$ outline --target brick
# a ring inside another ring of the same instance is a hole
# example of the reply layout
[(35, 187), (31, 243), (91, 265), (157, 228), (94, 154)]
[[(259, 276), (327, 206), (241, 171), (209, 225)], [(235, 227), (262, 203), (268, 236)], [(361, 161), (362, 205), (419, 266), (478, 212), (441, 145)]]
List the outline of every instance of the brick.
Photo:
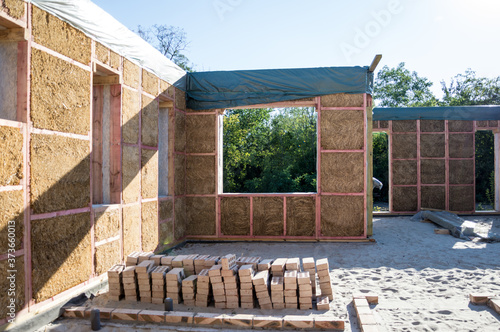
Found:
[(372, 312), (370, 308), (369, 307), (361, 306), (360, 307), (356, 307), (356, 309), (357, 315), (364, 314), (372, 314)]
[(254, 303), (252, 302), (242, 302), (241, 304), (241, 308), (246, 309), (253, 309), (254, 307)]
[(259, 293), (264, 292), (268, 292), (268, 286), (266, 285), (258, 285), (254, 286), (256, 292)]
[(279, 271), (283, 272), (285, 269), (287, 258), (277, 258), (271, 265), (271, 270), (273, 273), (273, 275), (275, 271)]
[(295, 290), (296, 292), (297, 288), (298, 288), (296, 283), (285, 283), (284, 285), (284, 289), (287, 290)]
[(169, 311), (171, 312), (165, 312), (165, 322), (167, 323), (171, 323), (178, 324), (180, 323), (185, 324), (192, 324), (193, 322), (194, 313), (192, 312), (191, 312)]
[(318, 278), (319, 276), (321, 280), (321, 277), (328, 277), (328, 278), (330, 277), (329, 270), (321, 270), (317, 271)]
[(86, 318), (90, 317), (90, 308), (86, 307), (71, 307), (69, 308), (65, 308), (64, 313), (64, 317), (77, 318)]
[(226, 303), (224, 302), (215, 302), (214, 307), (220, 309), (226, 309)]
[(300, 260), (297, 256), (296, 258), (288, 258), (285, 266), (286, 270), (300, 270)]
[(253, 294), (253, 290), (251, 289), (241, 289), (240, 292), (241, 296), (252, 296)]
[(160, 261), (162, 266), (167, 266), (171, 267), (172, 265), (172, 260), (176, 257), (174, 256), (166, 256), (162, 257)]
[(172, 267), (183, 267), (183, 263), (184, 259), (189, 255), (177, 255), (172, 261)]
[(221, 273), (222, 265), (213, 265), (209, 270), (208, 274), (210, 277), (215, 276), (221, 276)]
[(158, 298), (152, 297), (151, 299), (151, 303), (154, 304), (163, 304), (164, 302), (164, 298)]
[(287, 315), (283, 317), (283, 325), (285, 328), (302, 329), (313, 328), (314, 326), (314, 320), (312, 317), (304, 316)]
[(253, 324), (254, 328), (275, 329), (281, 329), (283, 326), (283, 320), (281, 317), (267, 316), (261, 316), (257, 315), (253, 317)]
[(198, 307), (208, 307), (208, 301), (204, 300), (196, 300), (195, 302), (195, 306)]
[(253, 284), (256, 285), (267, 285), (268, 281), (269, 275), (268, 271), (260, 271), (254, 275), (252, 279)]
[(222, 283), (223, 281), (222, 276), (211, 276), (210, 278), (210, 282), (213, 284)]
[(338, 330), (344, 330), (345, 326), (345, 322), (341, 320), (336, 320), (329, 317), (315, 317), (314, 320), (314, 327), (317, 329)]
[(376, 332), (380, 331), (377, 326), (378, 325), (362, 325), (361, 328), (361, 332)]
[(357, 309), (357, 307), (366, 306), (364, 307), (369, 307), (369, 304), (367, 300), (365, 299), (354, 299), (353, 301), (354, 303), (354, 305)]
[(476, 304), (487, 304), (487, 303), (489, 299), (490, 298), (494, 296), (492, 294), (484, 293), (472, 293), (469, 295), (470, 301), (471, 303)]
[(112, 319), (123, 320), (131, 321), (135, 321), (138, 319), (138, 315), (141, 310), (135, 309), (116, 309), (110, 314), (112, 315)]
[(279, 303), (273, 303), (273, 309), (278, 310), (285, 309), (285, 303), (283, 302)]
[(184, 299), (184, 304), (185, 306), (189, 306), (191, 307), (195, 306), (195, 300), (193, 299)]
[(296, 270), (292, 270), (290, 271), (286, 271), (284, 274), (284, 279), (285, 289), (287, 284), (297, 284), (297, 272)]
[(272, 264), (274, 260), (272, 259), (266, 259), (259, 262), (257, 269), (258, 267), (258, 271), (269, 270), (271, 268), (271, 264)]
[(329, 270), (329, 265), (328, 260), (327, 258), (323, 258), (316, 261), (316, 269), (318, 272), (322, 270)]
[(126, 261), (126, 265), (128, 266), (133, 265), (137, 265), (139, 256), (141, 254), (138, 252), (134, 251), (127, 256)]
[(496, 313), (500, 314), (500, 299), (496, 298), (492, 298), (494, 299), (490, 299), (487, 304), (488, 304), (488, 306), (492, 308)]
[(360, 325), (377, 325), (377, 323), (373, 314), (361, 314), (359, 315), (358, 316), (358, 321)]
[(259, 303), (260, 306), (268, 304), (271, 304), (271, 301), (269, 297), (262, 297), (264, 298), (260, 298), (258, 299)]
[(205, 268), (209, 268), (214, 265), (218, 264), (218, 263), (220, 260), (220, 256), (211, 256), (205, 260)]
[(253, 303), (254, 301), (254, 297), (252, 296), (241, 296), (240, 299), (241, 302), (244, 303), (242, 302), (249, 303)]
[(329, 302), (330, 304), (328, 297), (324, 296), (317, 298), (317, 310), (328, 310), (330, 309)]
[(151, 272), (151, 278), (154, 279), (164, 280), (165, 278), (166, 273), (168, 272), (170, 268), (167, 266), (156, 266)]
[(156, 266), (160, 266), (161, 264), (161, 258), (165, 256), (163, 255), (154, 255), (150, 257), (151, 258), (149, 259), (154, 261), (154, 265)]
[(285, 295), (285, 303), (296, 303), (298, 302), (298, 298), (296, 297), (286, 297)]
[(369, 304), (378, 304), (378, 295), (371, 293), (355, 293), (357, 294), (353, 294), (353, 299), (357, 299), (355, 298), (361, 299), (365, 299), (367, 300)]
[(311, 269), (315, 269), (315, 265), (314, 258), (312, 257), (302, 258), (302, 265), (304, 270)]
[(221, 270), (221, 276), (226, 277), (231, 277), (237, 274), (238, 267), (235, 265), (231, 268), (226, 270), (224, 269)]
[(310, 303), (299, 303), (299, 309), (302, 310), (311, 310), (313, 307), (312, 302)]
[(138, 321), (149, 322), (159, 322), (163, 323), (165, 320), (165, 312), (163, 311), (146, 310), (142, 310), (138, 315)]
[(123, 278), (131, 277), (131, 278), (135, 277), (135, 270), (136, 266), (129, 266), (125, 268), (122, 273)]
[(236, 264), (236, 256), (233, 254), (228, 254), (224, 256), (220, 260), (222, 267), (223, 270), (228, 270), (232, 268), (232, 266)]

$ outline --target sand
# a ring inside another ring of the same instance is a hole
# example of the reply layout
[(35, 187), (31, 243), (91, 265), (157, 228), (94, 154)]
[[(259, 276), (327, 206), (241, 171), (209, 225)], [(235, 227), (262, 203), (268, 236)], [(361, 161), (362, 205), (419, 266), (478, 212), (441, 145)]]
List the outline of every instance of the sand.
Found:
[[(500, 243), (486, 243), (460, 240), (451, 236), (434, 234), (435, 224), (410, 221), (408, 217), (375, 217), (374, 222), (374, 243), (260, 243), (188, 244), (172, 254), (198, 253), (218, 255), (229, 253), (246, 256), (279, 257), (302, 257), (329, 258), (334, 291), (334, 299), (329, 312), (290, 310), (219, 310), (205, 307), (204, 312), (241, 312), (257, 314), (309, 314), (334, 317), (346, 320), (345, 331), (360, 331), (354, 315), (352, 292), (371, 292), (379, 295), (379, 304), (370, 306), (382, 331), (500, 331), (500, 316), (486, 306), (477, 306), (469, 303), (468, 295), (472, 292), (491, 293), (500, 296)], [(94, 305), (117, 305), (121, 307), (155, 308), (160, 310), (161, 306), (131, 302), (110, 302), (103, 293), (87, 303)], [(47, 326), (46, 331), (77, 331), (86, 321), (64, 319)], [(159, 330), (159, 325), (122, 325), (109, 322), (101, 331), (112, 331), (125, 330), (144, 331)], [(492, 227), (491, 231), (500, 233), (500, 217), (465, 217), (465, 219), (480, 222), (485, 227)], [(194, 310), (179, 304), (175, 310)], [(176, 330), (193, 330), (189, 329), (172, 328)]]

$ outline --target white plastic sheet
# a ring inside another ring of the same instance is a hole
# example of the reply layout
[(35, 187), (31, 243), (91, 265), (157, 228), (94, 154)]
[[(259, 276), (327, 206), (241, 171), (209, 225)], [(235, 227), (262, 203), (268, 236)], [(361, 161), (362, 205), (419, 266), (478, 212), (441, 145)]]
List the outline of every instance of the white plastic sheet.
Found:
[[(29, 0), (29, 2), (66, 22), (85, 33), (88, 36), (102, 44), (136, 64), (148, 70), (167, 82), (174, 85), (180, 89), (185, 90), (185, 71), (163, 55), (156, 49), (107, 13), (89, 0)], [(116, 5), (120, 5), (119, 0)]]

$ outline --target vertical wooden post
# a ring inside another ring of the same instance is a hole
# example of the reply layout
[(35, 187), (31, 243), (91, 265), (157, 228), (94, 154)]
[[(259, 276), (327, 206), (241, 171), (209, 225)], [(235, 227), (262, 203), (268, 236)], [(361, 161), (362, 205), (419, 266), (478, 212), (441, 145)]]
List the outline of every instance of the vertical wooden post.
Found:
[(92, 198), (92, 204), (99, 204), (103, 203), (103, 175), (102, 173), (103, 157), (102, 123), (103, 119), (103, 85), (93, 86), (92, 107), (92, 151), (91, 155), (92, 163)]

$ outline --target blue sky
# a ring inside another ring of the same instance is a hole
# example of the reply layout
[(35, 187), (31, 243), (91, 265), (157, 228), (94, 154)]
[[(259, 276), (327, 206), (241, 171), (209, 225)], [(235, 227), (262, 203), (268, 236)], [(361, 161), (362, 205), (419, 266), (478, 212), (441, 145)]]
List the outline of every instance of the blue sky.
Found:
[(360, 0), (356, 1), (338, 0), (277, 0), (273, 1), (253, 0), (200, 0), (196, 1), (164, 0), (91, 0), (133, 31), (139, 25), (146, 27), (155, 24), (163, 24), (183, 27), (191, 44), (185, 54), (195, 66), (196, 71), (215, 70), (293, 68), (336, 66), (369, 65), (376, 53), (384, 54), (379, 69), (383, 66), (395, 67), (399, 62), (405, 62), (407, 68), (434, 82), (433, 91), (439, 96), (441, 79), (449, 82), (450, 78), (470, 68), (476, 71), (479, 76), (494, 77), (500, 76), (500, 0), (418, 0)]

